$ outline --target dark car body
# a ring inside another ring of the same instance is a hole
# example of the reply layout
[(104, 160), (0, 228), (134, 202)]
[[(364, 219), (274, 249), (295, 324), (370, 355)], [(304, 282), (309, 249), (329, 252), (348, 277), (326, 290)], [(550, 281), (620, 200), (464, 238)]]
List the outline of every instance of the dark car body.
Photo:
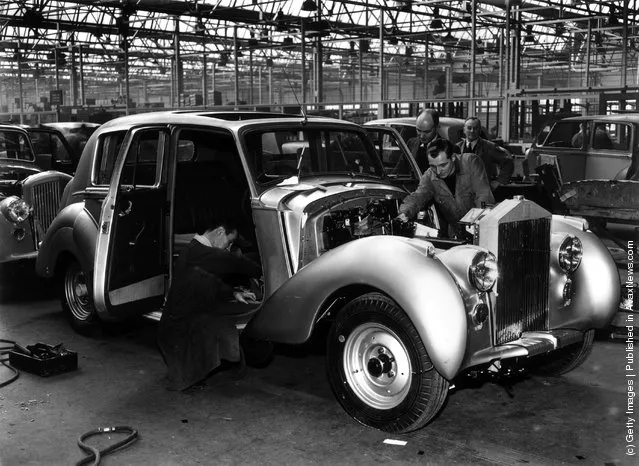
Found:
[(100, 124), (79, 122), (61, 122), (57, 123), (48, 123), (26, 128), (30, 135), (36, 156), (36, 163), (45, 170), (51, 169), (73, 175), (85, 144), (89, 137), (97, 128)]
[(14, 125), (0, 125), (0, 264), (18, 261), (35, 257), (44, 234), (57, 212), (58, 205), (63, 189), (70, 177), (65, 174), (53, 171), (43, 171), (37, 164), (30, 138), (26, 130)]

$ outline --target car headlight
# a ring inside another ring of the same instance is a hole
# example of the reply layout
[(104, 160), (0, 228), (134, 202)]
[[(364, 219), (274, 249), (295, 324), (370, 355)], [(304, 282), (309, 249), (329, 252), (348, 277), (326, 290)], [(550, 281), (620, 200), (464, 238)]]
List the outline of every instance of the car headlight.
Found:
[(469, 268), (469, 275), (471, 283), (480, 291), (489, 291), (494, 285), (498, 277), (498, 272), (497, 263), (495, 255), (489, 252), (482, 251), (476, 254)]
[(562, 242), (558, 252), (558, 261), (560, 266), (563, 271), (568, 273), (573, 272), (578, 268), (581, 262), (583, 254), (583, 248), (581, 240), (574, 236), (567, 236)]
[(13, 223), (20, 223), (28, 219), (31, 212), (31, 208), (27, 202), (16, 196), (10, 196), (0, 202), (0, 212), (4, 215), (7, 220)]

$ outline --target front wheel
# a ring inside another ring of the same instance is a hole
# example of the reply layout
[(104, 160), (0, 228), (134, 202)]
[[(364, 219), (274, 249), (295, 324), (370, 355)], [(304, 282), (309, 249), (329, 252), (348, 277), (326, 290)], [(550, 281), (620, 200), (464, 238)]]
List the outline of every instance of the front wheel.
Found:
[(89, 289), (88, 282), (88, 277), (77, 261), (71, 260), (64, 270), (62, 278), (61, 303), (66, 316), (74, 330), (81, 334), (86, 334), (91, 332), (98, 324), (98, 320), (97, 315)]
[(407, 315), (390, 298), (378, 293), (370, 293), (354, 299), (339, 313), (329, 333), (327, 349), (327, 372), (332, 389), (343, 408), (355, 419), (362, 424), (392, 433), (404, 433), (419, 429), (427, 424), (440, 410), (446, 399), (449, 383), (435, 369), (420, 337)]

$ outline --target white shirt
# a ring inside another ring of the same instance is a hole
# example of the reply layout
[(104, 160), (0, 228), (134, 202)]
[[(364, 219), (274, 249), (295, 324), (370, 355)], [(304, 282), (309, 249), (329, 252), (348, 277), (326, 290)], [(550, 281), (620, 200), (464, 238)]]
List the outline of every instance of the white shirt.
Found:
[(193, 239), (194, 239), (204, 245), (210, 247), (212, 247), (212, 245), (207, 237), (203, 236), (204, 235), (195, 234)]

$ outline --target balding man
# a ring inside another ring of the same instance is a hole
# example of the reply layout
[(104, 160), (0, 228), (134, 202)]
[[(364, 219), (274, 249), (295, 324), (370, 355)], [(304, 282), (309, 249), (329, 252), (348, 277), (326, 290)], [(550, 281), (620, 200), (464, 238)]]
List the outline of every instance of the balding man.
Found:
[(438, 134), (439, 122), (439, 114), (435, 109), (428, 108), (421, 111), (416, 120), (417, 137), (409, 140), (408, 144), (412, 154), (423, 174), (429, 167), (429, 163), (426, 148), (428, 144), (439, 139), (444, 139)]

